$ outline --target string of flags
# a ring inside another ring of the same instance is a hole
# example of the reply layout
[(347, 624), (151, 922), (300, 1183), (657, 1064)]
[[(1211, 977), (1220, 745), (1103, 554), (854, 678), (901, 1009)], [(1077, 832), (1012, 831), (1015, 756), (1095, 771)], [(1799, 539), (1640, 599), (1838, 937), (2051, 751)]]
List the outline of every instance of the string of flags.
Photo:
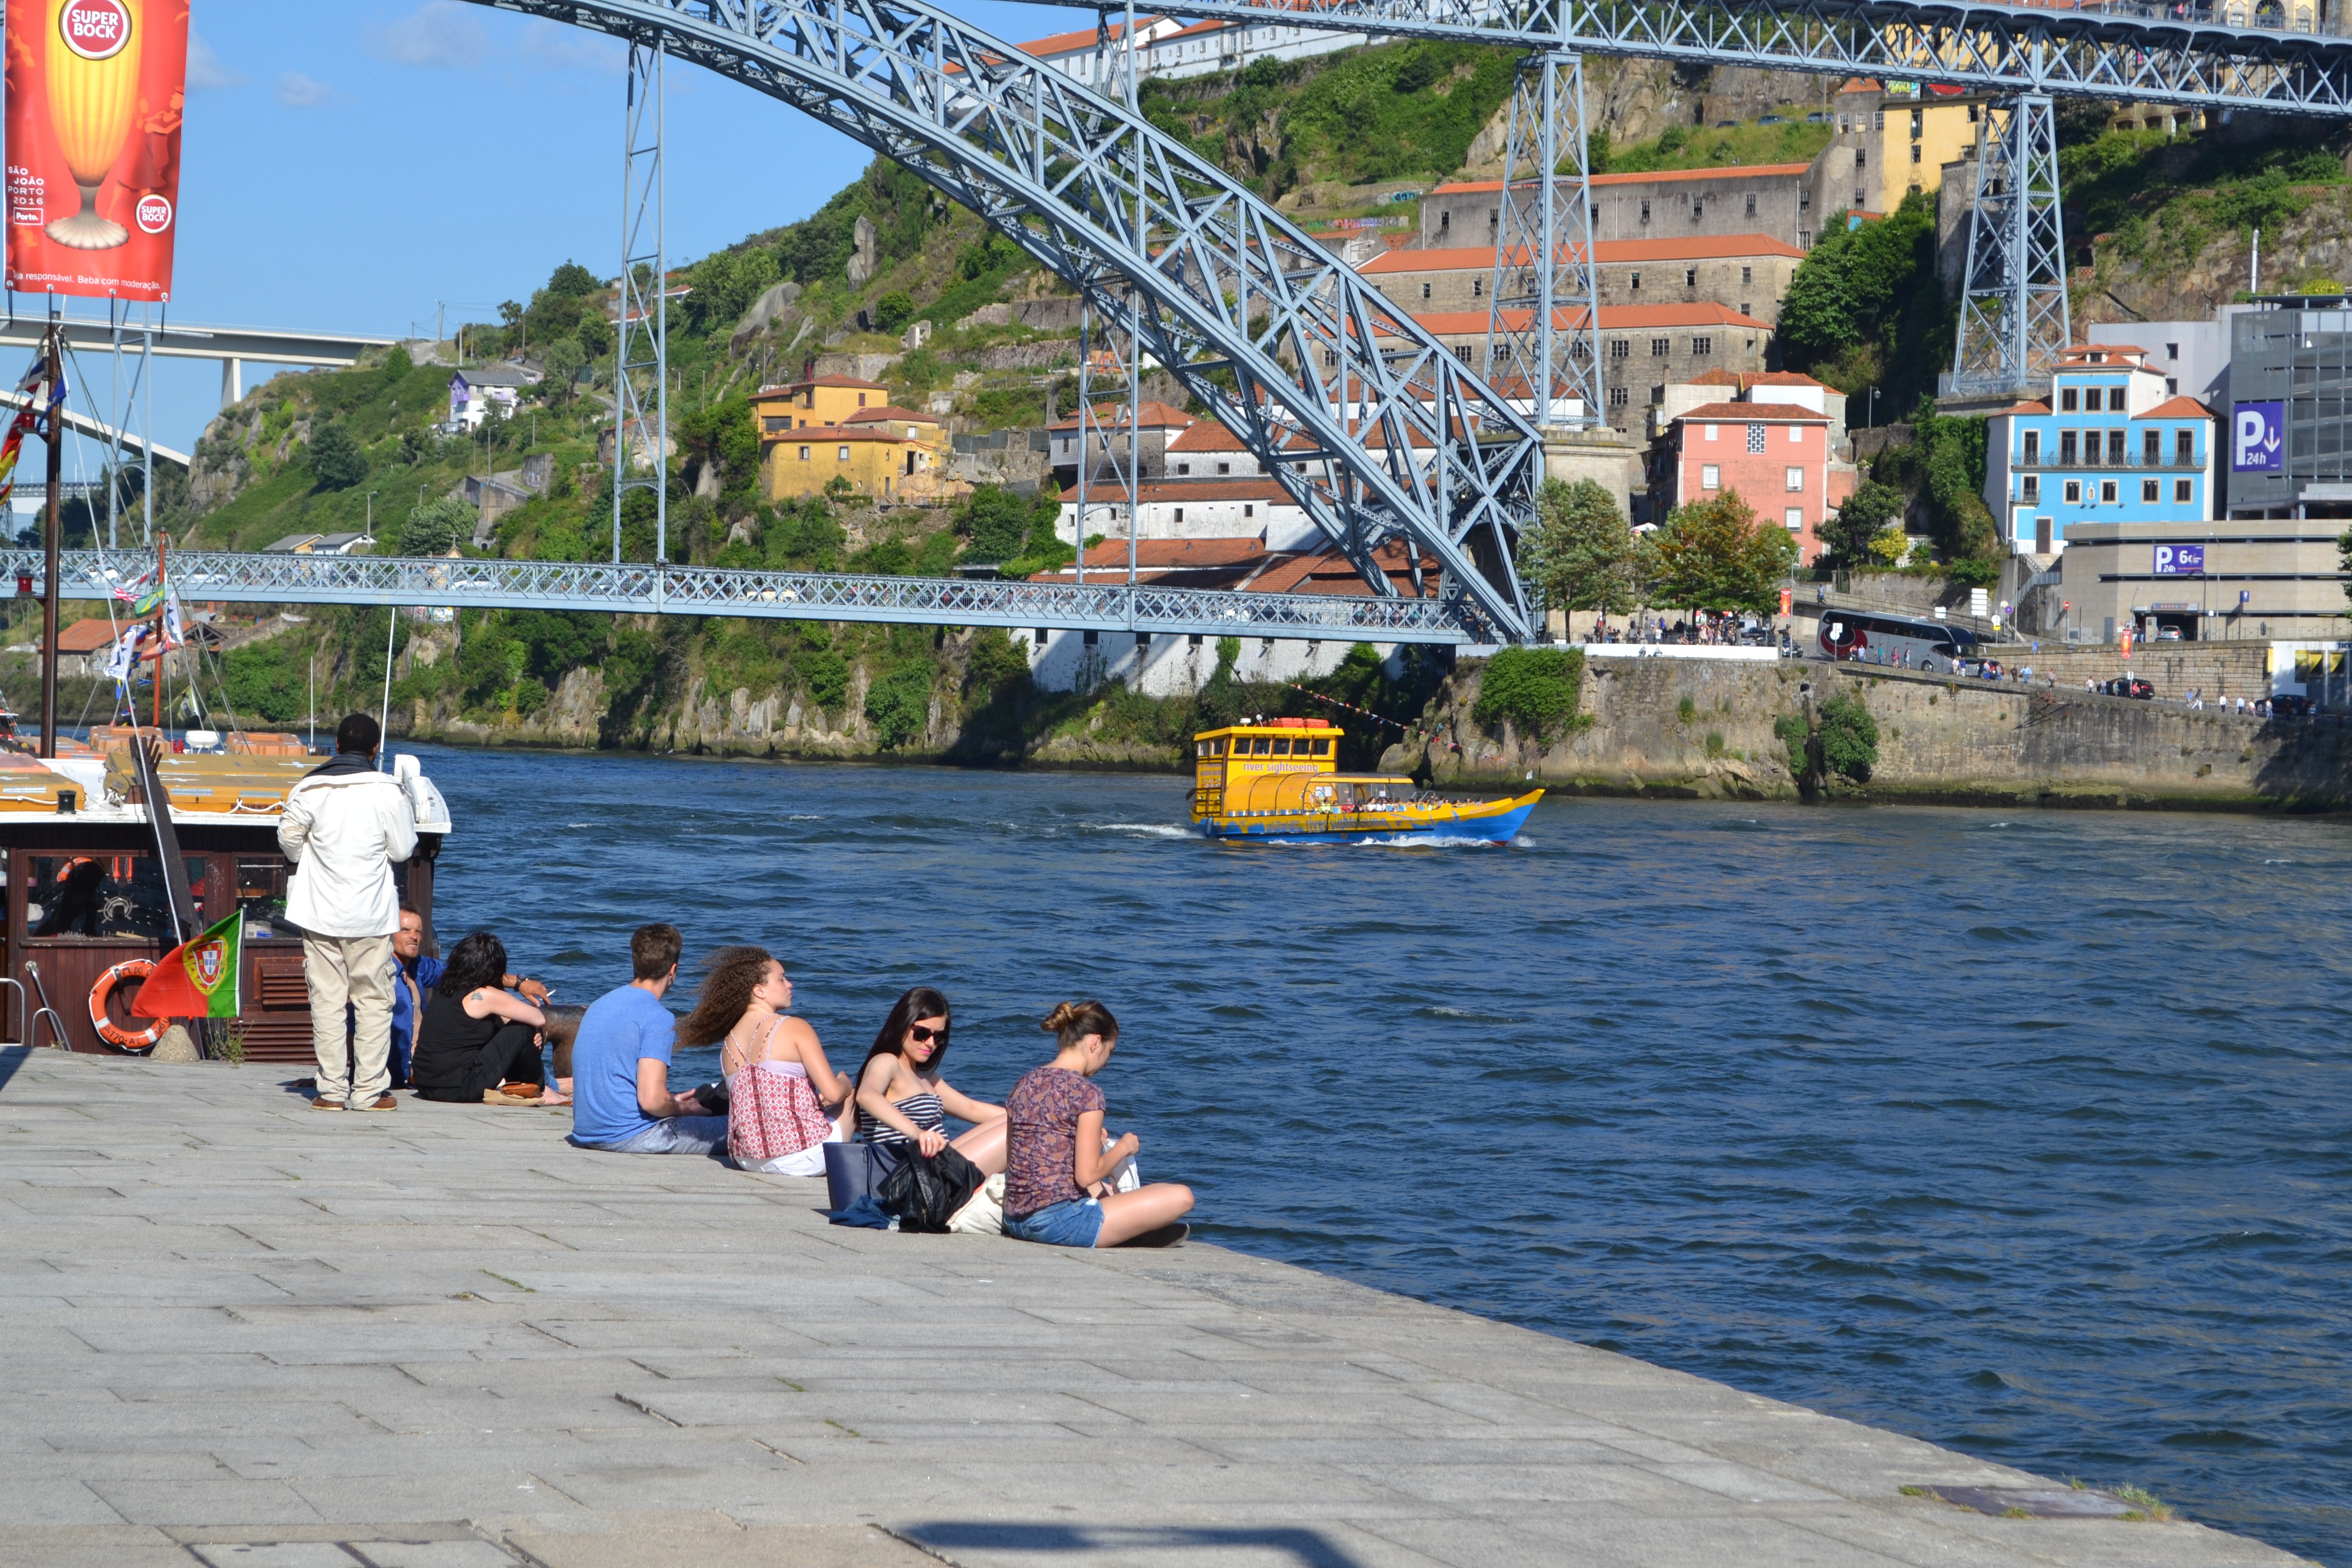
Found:
[(26, 400), (9, 424), (4, 439), (0, 439), (0, 505), (5, 505), (13, 491), (24, 437), (38, 429), (45, 414), (52, 428), (67, 393), (62, 374), (53, 387), (47, 380), (46, 356), (37, 355), (15, 389)]
[(1380, 723), (1397, 728), (1407, 735), (1444, 746), (1458, 752), (1460, 746), (1439, 731), (1428, 730), (1384, 716), (1294, 682), (1283, 682), (1288, 687), (1318, 700), (1332, 704)]

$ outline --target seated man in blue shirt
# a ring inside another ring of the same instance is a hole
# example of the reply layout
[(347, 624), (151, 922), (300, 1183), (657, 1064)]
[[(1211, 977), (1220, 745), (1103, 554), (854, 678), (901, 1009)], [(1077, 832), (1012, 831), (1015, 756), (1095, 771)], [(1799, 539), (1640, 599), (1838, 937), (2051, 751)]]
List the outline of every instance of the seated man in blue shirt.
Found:
[(634, 980), (593, 1002), (581, 1020), (572, 1052), (574, 1129), (568, 1140), (576, 1146), (614, 1152), (709, 1153), (727, 1143), (727, 1117), (707, 1114), (692, 1094), (673, 1096), (667, 1083), (677, 1021), (661, 1001), (676, 977), (683, 941), (676, 927), (657, 922), (636, 929), (631, 940)]
[[(389, 1065), (391, 1085), (399, 1087), (407, 1085), (417, 1026), (431, 994), (446, 967), (442, 959), (423, 955), (424, 922), (417, 910), (402, 909), (392, 945), (394, 957), (393, 1008)], [(534, 1005), (544, 1007), (551, 994), (541, 981), (510, 973), (502, 977), (503, 987), (517, 991)]]

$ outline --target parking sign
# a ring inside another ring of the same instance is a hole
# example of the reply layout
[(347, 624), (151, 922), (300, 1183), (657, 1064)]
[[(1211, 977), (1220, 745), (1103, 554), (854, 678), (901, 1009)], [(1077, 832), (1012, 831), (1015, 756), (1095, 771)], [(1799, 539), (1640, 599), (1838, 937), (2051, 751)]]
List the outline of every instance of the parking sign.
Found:
[(2205, 547), (2201, 544), (2175, 544), (2158, 543), (2154, 548), (2154, 571), (2156, 575), (2202, 574), (2205, 570)]
[(2232, 422), (2232, 472), (2276, 472), (2284, 469), (2284, 423), (2282, 401), (2237, 403)]

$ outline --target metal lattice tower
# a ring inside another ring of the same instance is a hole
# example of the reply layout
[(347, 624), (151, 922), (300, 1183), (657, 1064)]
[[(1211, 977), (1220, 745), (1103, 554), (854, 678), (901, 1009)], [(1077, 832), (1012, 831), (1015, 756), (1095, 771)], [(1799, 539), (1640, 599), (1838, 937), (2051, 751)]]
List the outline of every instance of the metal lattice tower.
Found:
[[(665, 41), (657, 33), (647, 41), (632, 38), (628, 47), (622, 224), (622, 258), (615, 362), (612, 561), (621, 562), (624, 502), (630, 490), (649, 489), (656, 500), (656, 561), (667, 561), (667, 400), (666, 244), (663, 155)], [(650, 383), (651, 413), (635, 378), (642, 372)], [(646, 468), (638, 473), (632, 453), (641, 454)]]
[[(1582, 56), (1549, 50), (1521, 62), (1509, 108), (1502, 199), (1499, 211), (1486, 375), (1508, 397), (1525, 396), (1531, 418), (1540, 426), (1595, 424), (1605, 418), (1600, 351)], [(1572, 178), (1563, 175), (1562, 162), (1572, 163)]]
[(2053, 100), (2043, 95), (2021, 95), (1990, 110), (1979, 126), (1975, 196), (1953, 365), (1941, 388), (1948, 395), (2005, 396), (2026, 394), (2047, 374), (2072, 339)]

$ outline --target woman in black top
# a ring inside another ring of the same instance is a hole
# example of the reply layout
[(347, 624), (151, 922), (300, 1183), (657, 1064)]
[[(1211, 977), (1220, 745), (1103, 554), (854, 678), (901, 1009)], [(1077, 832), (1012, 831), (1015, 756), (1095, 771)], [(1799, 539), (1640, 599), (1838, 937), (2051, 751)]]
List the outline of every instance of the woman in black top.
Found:
[(410, 1078), (419, 1099), (461, 1103), (520, 1104), (538, 1102), (543, 1093), (540, 1032), (547, 1022), (541, 1011), (499, 987), (508, 967), (504, 947), (494, 934), (482, 930), (467, 935), (452, 952), (417, 1030)]

